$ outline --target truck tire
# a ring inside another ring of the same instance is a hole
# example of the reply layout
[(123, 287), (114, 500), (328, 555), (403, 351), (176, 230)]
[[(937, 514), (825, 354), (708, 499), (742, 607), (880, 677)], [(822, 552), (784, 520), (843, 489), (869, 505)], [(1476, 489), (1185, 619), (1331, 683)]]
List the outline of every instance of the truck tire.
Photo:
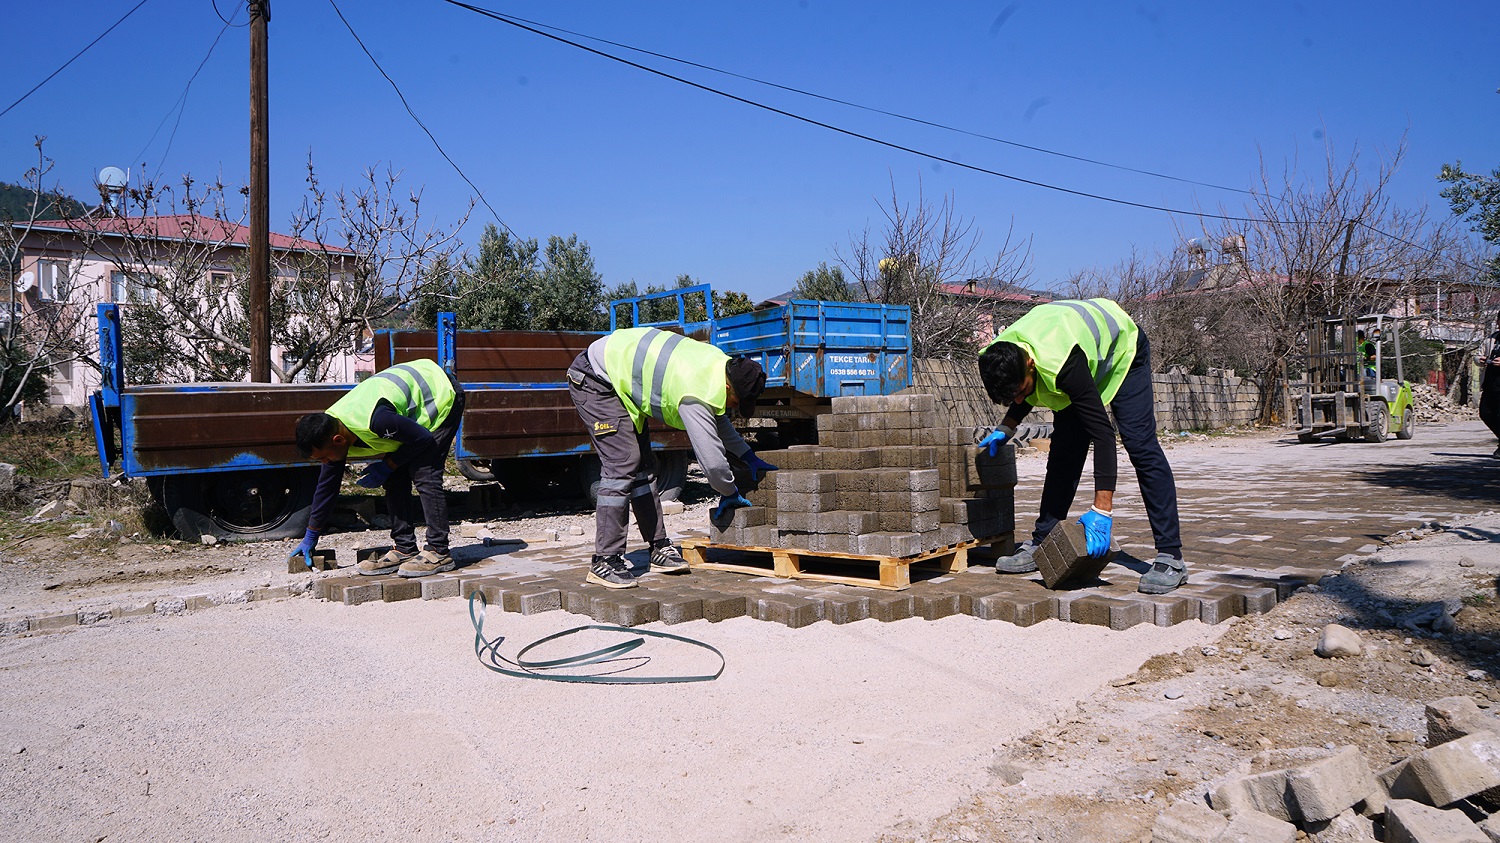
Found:
[(210, 535), (221, 541), (265, 541), (301, 537), (306, 528), (319, 468), (298, 467), (172, 475), (163, 478), (159, 486), (160, 502), (182, 540), (196, 542)]
[(1403, 418), (1401, 427), (1396, 434), (1397, 440), (1409, 440), (1413, 438), (1414, 434), (1414, 409), (1409, 405), (1403, 413)]
[(1365, 441), (1373, 443), (1381, 443), (1387, 440), (1389, 425), (1389, 409), (1383, 401), (1374, 401), (1367, 405), (1365, 425), (1362, 430)]
[(683, 492), (691, 459), (689, 452), (683, 451), (666, 451), (657, 453), (657, 476), (655, 486), (660, 499), (664, 501), (678, 500)]
[(459, 470), (462, 476), (472, 481), (479, 482), (492, 482), (497, 479), (492, 467), (491, 461), (487, 459), (479, 459), (473, 460), (459, 459), (457, 461)]

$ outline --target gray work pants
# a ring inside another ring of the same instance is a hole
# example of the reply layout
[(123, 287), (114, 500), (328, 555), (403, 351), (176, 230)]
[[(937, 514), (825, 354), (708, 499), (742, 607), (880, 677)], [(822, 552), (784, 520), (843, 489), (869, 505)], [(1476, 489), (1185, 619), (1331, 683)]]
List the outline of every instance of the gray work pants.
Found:
[(595, 555), (624, 554), (630, 510), (634, 512), (641, 537), (649, 544), (666, 540), (666, 531), (660, 501), (655, 489), (656, 460), (650, 448), (649, 427), (637, 433), (627, 410), (609, 382), (593, 370), (586, 351), (578, 356), (567, 372), (570, 396), (589, 433), (601, 465), (600, 483), (597, 497)]
[[(444, 556), (449, 554), (449, 520), (443, 482), (447, 456), (462, 418), (466, 397), (461, 385), (450, 375), (450, 380), (456, 391), (454, 402), (446, 418), (432, 433), (433, 441), (424, 447), (418, 448), (409, 461), (392, 472), (384, 485), (387, 512), (391, 520), (391, 536), (396, 549), (405, 554), (414, 554), (418, 550), (415, 534), (415, 523), (420, 520), (426, 524), (425, 549)], [(414, 484), (422, 504), (418, 510), (411, 493)]]

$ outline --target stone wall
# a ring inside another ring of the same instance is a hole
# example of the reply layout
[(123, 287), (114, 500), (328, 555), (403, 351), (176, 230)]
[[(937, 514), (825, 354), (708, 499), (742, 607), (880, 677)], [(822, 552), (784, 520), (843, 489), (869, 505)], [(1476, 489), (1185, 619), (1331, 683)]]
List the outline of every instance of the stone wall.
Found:
[[(1254, 424), (1258, 414), (1258, 391), (1254, 382), (1228, 372), (1199, 376), (1176, 373), (1161, 373), (1153, 376), (1158, 428), (1166, 430), (1205, 430)], [(1002, 408), (992, 404), (984, 390), (976, 365), (971, 361), (958, 362), (946, 360), (917, 359), (912, 392), (934, 395), (956, 427), (980, 427), (997, 425), (1003, 415)], [(1050, 413), (1038, 409), (1028, 416), (1027, 423), (1044, 423), (1050, 421)]]

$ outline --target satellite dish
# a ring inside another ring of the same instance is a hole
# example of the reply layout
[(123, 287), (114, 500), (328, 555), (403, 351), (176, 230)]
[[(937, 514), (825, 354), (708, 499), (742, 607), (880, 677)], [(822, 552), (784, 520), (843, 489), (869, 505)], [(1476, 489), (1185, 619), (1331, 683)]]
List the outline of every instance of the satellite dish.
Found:
[(20, 274), (20, 276), (16, 279), (15, 284), (17, 291), (23, 293), (29, 291), (33, 286), (35, 282), (34, 272), (28, 271)]
[(126, 173), (118, 167), (108, 166), (99, 171), (97, 182), (100, 187), (105, 188), (118, 188), (126, 186), (128, 182), (128, 178)]

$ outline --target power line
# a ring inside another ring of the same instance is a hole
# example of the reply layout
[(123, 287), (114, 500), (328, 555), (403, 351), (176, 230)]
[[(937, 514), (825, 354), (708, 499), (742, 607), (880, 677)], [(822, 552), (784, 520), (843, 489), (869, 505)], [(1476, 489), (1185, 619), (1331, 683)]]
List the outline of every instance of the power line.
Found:
[(1248, 195), (1256, 195), (1250, 190), (1206, 182), (1113, 163), (1022, 143), (907, 115), (765, 80), (755, 77), (677, 57), (511, 15), (496, 12), (497, 16), (552, 31), (570, 35), (591, 41), (796, 94), (905, 121), (1048, 155), (1177, 182)]
[(511, 235), (519, 238), (518, 234), (505, 223), (488, 201), (480, 189), (462, 170), (447, 153), (423, 121), (417, 116), (397, 84), (386, 72), (354, 30), (334, 0), (329, 0), (336, 13), (362, 50), (393, 89), (409, 115), (426, 134), (443, 157), (473, 190), (498, 223)]
[[(1405, 239), (1381, 230), (1361, 220), (1355, 219), (1349, 221), (1362, 227), (1374, 233), (1441, 258), (1448, 257), (1442, 252)], [(1457, 265), (1465, 267), (1480, 273), (1485, 273), (1491, 271), (1460, 260), (1453, 260)]]
[(1140, 209), (1233, 222), (1260, 222), (1257, 218), (1241, 217), (1178, 209), (1112, 197), (1064, 187), (970, 164), (851, 130), (740, 96), (663, 71), (541, 30), (498, 13), (457, 0), (442, 1), (532, 33), (634, 68), (710, 93), (804, 123), (881, 146), (959, 168), (1062, 193)]
[(217, 45), (232, 24), (226, 21), (224, 25), (212, 43), (205, 56), (188, 80), (181, 94), (161, 120), (150, 138), (139, 153), (135, 156), (135, 160), (141, 160), (168, 118), (176, 111), (178, 116), (156, 171), (152, 177), (153, 181), (158, 177), (171, 148), (185, 110), (187, 99), (191, 86), (207, 63)]
[(237, 5), (233, 13), (229, 18), (225, 18), (223, 14), (219, 9), (217, 4), (217, 0), (210, 0), (216, 15), (228, 26), (233, 26), (236, 28), (242, 28), (249, 25), (249, 20), (241, 24), (232, 24), (233, 19), (238, 13), (243, 4)]
[(122, 23), (149, 0), (142, 0), (134, 6), (128, 12), (56, 70), (0, 112), (0, 117), (2, 117), (26, 99), (95, 45)]

